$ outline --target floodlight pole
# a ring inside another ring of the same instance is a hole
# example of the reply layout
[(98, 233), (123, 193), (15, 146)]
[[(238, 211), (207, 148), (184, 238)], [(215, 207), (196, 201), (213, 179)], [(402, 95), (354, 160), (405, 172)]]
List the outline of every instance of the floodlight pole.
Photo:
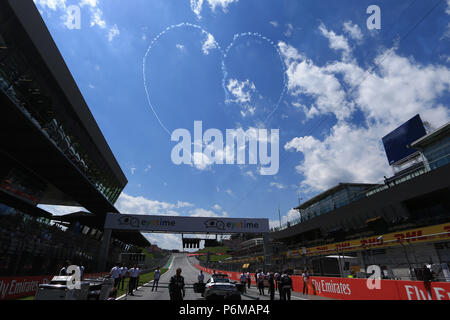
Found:
[[(264, 256), (264, 261), (265, 267), (266, 269), (271, 266), (271, 253), (269, 243), (270, 239), (269, 238), (269, 234), (270, 233), (266, 232), (263, 234), (263, 238)], [(264, 271), (268, 271), (270, 270), (266, 270)]]

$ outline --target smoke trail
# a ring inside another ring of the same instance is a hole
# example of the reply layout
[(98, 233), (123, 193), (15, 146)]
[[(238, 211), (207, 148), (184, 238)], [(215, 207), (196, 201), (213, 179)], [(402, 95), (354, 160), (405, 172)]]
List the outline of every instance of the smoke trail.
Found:
[(282, 56), (278, 48), (273, 41), (259, 33), (246, 32), (246, 33), (235, 34), (232, 41), (224, 51), (211, 33), (210, 33), (202, 27), (198, 25), (186, 22), (175, 24), (167, 27), (153, 38), (143, 58), (143, 71), (144, 87), (148, 103), (150, 107), (162, 128), (171, 136), (170, 132), (160, 119), (150, 99), (149, 87), (150, 83), (146, 76), (147, 57), (148, 57), (153, 47), (160, 38), (168, 32), (175, 29), (184, 28), (191, 28), (200, 30), (202, 34), (208, 37), (211, 36), (215, 46), (221, 52), (221, 68), (223, 76), (222, 81), (222, 85), (225, 97), (225, 102), (229, 103), (229, 93), (226, 87), (226, 80), (228, 77), (228, 72), (226, 66), (225, 59), (227, 58), (229, 51), (239, 39), (245, 37), (258, 38), (263, 40), (270, 44), (275, 50), (279, 56), (283, 71), (283, 85), (281, 93), (273, 109), (264, 122), (267, 122), (269, 119), (278, 108), (287, 90), (286, 69)]

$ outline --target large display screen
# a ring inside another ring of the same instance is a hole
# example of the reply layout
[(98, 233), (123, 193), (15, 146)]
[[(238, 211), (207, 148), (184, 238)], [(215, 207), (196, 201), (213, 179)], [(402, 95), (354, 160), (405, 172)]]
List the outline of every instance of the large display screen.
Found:
[(382, 139), (386, 154), (388, 159), (389, 165), (391, 165), (407, 157), (417, 151), (412, 148), (408, 148), (407, 145), (422, 137), (426, 134), (425, 128), (419, 115), (416, 115), (396, 129), (385, 136)]

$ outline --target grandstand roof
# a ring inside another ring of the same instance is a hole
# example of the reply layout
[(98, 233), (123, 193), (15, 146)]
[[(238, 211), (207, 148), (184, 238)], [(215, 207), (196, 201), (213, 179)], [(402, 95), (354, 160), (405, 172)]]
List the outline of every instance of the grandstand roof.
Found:
[(367, 188), (367, 189), (378, 185), (379, 184), (374, 184), (354, 183), (339, 183), (339, 184), (325, 191), (303, 203), (297, 207), (293, 208), (298, 210), (301, 209), (305, 209), (312, 205), (313, 204), (318, 202), (333, 194), (350, 186), (363, 187)]

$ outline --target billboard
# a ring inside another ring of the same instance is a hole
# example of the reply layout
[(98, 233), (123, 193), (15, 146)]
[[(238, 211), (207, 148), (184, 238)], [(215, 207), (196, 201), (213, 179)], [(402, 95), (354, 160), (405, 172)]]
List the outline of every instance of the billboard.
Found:
[(382, 140), (388, 160), (390, 166), (391, 165), (403, 159), (416, 152), (416, 150), (407, 147), (407, 145), (424, 136), (426, 132), (421, 119), (418, 114), (412, 118), (393, 131), (388, 134), (382, 138)]
[(127, 230), (137, 230), (143, 232), (150, 232), (199, 233), (221, 233), (225, 234), (234, 233), (264, 233), (269, 232), (269, 223), (268, 219), (247, 218), (232, 218), (210, 217), (193, 217), (171, 216), (149, 215), (134, 215), (109, 213), (106, 218), (104, 229)]

